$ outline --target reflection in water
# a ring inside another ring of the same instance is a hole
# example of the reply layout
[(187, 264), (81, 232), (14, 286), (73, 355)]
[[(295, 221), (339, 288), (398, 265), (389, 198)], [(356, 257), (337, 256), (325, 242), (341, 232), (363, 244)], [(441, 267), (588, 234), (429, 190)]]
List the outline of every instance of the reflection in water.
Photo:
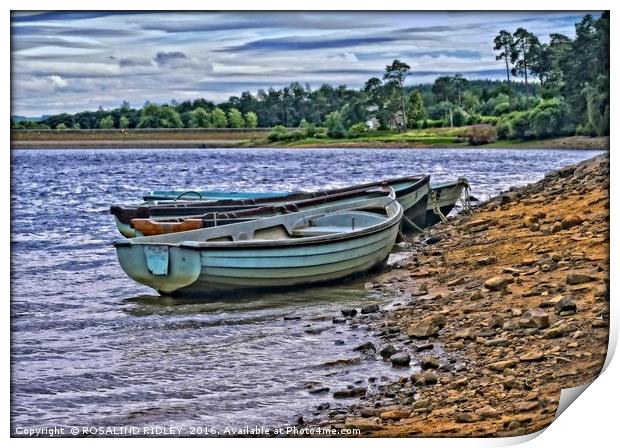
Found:
[[(352, 348), (365, 342), (378, 340), (363, 326), (331, 322), (345, 307), (359, 307), (373, 301), (389, 307), (387, 298), (363, 286), (370, 276), (332, 286), (241, 297), (221, 297), (204, 301), (152, 296), (152, 291), (128, 279), (118, 265), (111, 241), (120, 238), (107, 211), (111, 203), (135, 202), (148, 189), (298, 190), (340, 186), (415, 173), (431, 173), (434, 181), (450, 180), (462, 175), (469, 177), (474, 196), (483, 199), (511, 185), (523, 184), (541, 177), (545, 171), (596, 155), (592, 152), (575, 151), (457, 150), (303, 150), (173, 150), (12, 151), (11, 317), (12, 339), (12, 426), (131, 424), (274, 425), (292, 422), (293, 417), (329, 400), (335, 406), (331, 391), (359, 382), (367, 386), (369, 376), (393, 378), (404, 374), (375, 358), (354, 361), (362, 356)], [(314, 385), (330, 387), (330, 393), (314, 395), (307, 390)]]

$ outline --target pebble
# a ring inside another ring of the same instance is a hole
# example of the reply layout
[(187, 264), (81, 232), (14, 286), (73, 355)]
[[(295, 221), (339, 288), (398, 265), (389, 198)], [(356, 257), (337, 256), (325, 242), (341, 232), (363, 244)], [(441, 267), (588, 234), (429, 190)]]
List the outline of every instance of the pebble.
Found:
[(509, 360), (500, 361), (492, 363), (487, 365), (488, 368), (494, 371), (501, 372), (502, 372), (507, 368), (511, 368), (517, 365), (520, 361), (519, 359), (507, 359)]
[(476, 414), (483, 418), (488, 419), (493, 419), (498, 417), (499, 415), (498, 411), (494, 408), (490, 407), (485, 407), (480, 409), (476, 410)]
[(355, 309), (342, 309), (341, 312), (345, 317), (353, 317), (357, 314), (357, 310)]
[(382, 419), (399, 420), (403, 419), (408, 418), (411, 413), (411, 411), (404, 409), (396, 409), (387, 411), (381, 413), (380, 416)]
[(562, 228), (565, 229), (569, 229), (576, 226), (580, 225), (582, 223), (582, 219), (580, 217), (571, 214), (571, 215), (566, 216), (561, 222)]
[(505, 288), (509, 284), (514, 283), (514, 279), (512, 276), (504, 275), (498, 275), (500, 276), (495, 276), (488, 279), (484, 282), (484, 287), (492, 291), (500, 291)]
[(409, 366), (411, 358), (409, 354), (405, 352), (400, 352), (395, 354), (390, 357), (390, 362), (391, 362), (393, 366)]
[(478, 421), (477, 417), (473, 414), (469, 413), (457, 413), (455, 417), (455, 421), (458, 423), (472, 423)]
[(366, 395), (367, 391), (367, 387), (353, 387), (351, 388), (337, 391), (333, 393), (333, 398), (346, 398), (357, 397)]
[(581, 273), (571, 273), (567, 275), (566, 279), (566, 283), (570, 285), (576, 285), (589, 282), (596, 280), (596, 277), (591, 276), (587, 274)]
[(565, 312), (575, 312), (577, 311), (577, 307), (575, 303), (568, 297), (563, 297), (556, 303), (555, 307), (555, 311), (559, 314)]
[(490, 265), (496, 262), (496, 257), (492, 256), (488, 256), (477, 260), (476, 263), (479, 266), (485, 266)]
[(534, 328), (543, 329), (549, 327), (549, 315), (544, 311), (540, 308), (535, 308), (525, 312), (522, 317), (519, 321), (519, 325), (524, 328)]
[(377, 304), (370, 304), (372, 305), (367, 305), (362, 308), (361, 311), (362, 314), (369, 314), (374, 313), (379, 311), (379, 305)]
[(354, 351), (358, 351), (366, 353), (369, 352), (375, 353), (376, 352), (376, 348), (372, 342), (367, 342), (354, 348)]
[(390, 344), (380, 350), (379, 354), (380, 354), (382, 358), (387, 359), (389, 358), (396, 353), (397, 353), (397, 349), (392, 345)]
[(407, 330), (407, 336), (415, 338), (422, 339), (437, 335), (440, 330), (446, 325), (446, 317), (440, 313), (423, 319), (409, 326)]
[(549, 329), (545, 332), (544, 336), (549, 339), (554, 338), (562, 337), (563, 336), (570, 331), (569, 327), (568, 326), (564, 324), (560, 324), (560, 325), (553, 327)]
[(545, 357), (544, 353), (535, 350), (526, 353), (523, 355), (519, 357), (520, 361), (527, 362), (534, 362), (543, 360)]
[(437, 369), (441, 365), (440, 361), (436, 358), (432, 356), (426, 356), (421, 358), (421, 368), (424, 370), (433, 369)]

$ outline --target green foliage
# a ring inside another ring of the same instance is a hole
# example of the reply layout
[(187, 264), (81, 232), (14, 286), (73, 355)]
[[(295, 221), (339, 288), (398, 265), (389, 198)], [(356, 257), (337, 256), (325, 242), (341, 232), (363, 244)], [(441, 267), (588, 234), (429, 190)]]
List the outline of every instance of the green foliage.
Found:
[(242, 128), (246, 125), (245, 124), (243, 117), (241, 113), (238, 109), (234, 108), (231, 108), (228, 112), (228, 123), (229, 127), (234, 128)]
[(109, 115), (101, 119), (99, 126), (102, 129), (113, 129), (114, 127), (114, 122), (113, 117)]
[(339, 112), (334, 111), (327, 115), (326, 119), (324, 124), (327, 129), (327, 135), (331, 138), (341, 138), (345, 137), (346, 133), (342, 120), (341, 116)]
[(498, 116), (504, 115), (508, 113), (509, 113), (511, 108), (509, 103), (505, 102), (501, 102), (503, 103), (497, 103), (493, 109), (493, 115)]
[(212, 110), (211, 117), (212, 126), (215, 128), (226, 128), (228, 124), (228, 121), (225, 112), (220, 108), (218, 107)]
[(351, 138), (357, 138), (367, 133), (368, 132), (368, 128), (366, 124), (367, 123), (362, 122), (354, 124), (350, 127), (348, 131), (347, 136)]
[(119, 122), (119, 128), (124, 129), (128, 128), (130, 123), (128, 118), (124, 115), (120, 117)]
[(81, 127), (79, 123), (75, 123), (72, 125), (72, 129), (81, 129)]
[(316, 126), (312, 123), (309, 123), (304, 119), (303, 118), (299, 125), (299, 127), (304, 133), (307, 138), (311, 138), (315, 137), (317, 130)]
[(160, 106), (150, 103), (143, 108), (140, 120), (137, 127), (142, 128), (179, 128), (183, 127), (183, 123), (178, 112), (171, 106)]
[(250, 111), (245, 114), (245, 126), (248, 128), (254, 128), (258, 127), (258, 118), (255, 112)]
[(189, 126), (192, 128), (211, 128), (211, 116), (205, 109), (201, 107), (196, 107), (193, 111), (189, 112)]
[(425, 119), (427, 115), (426, 110), (424, 104), (423, 98), (419, 90), (413, 90), (410, 94), (408, 99), (407, 108), (407, 117), (410, 122), (414, 122)]
[(57, 131), (58, 130), (66, 130), (67, 128), (67, 126), (63, 123), (61, 123), (56, 126)]
[(274, 126), (271, 132), (268, 136), (268, 140), (272, 142), (278, 141), (282, 141), (286, 139), (287, 130), (284, 126), (280, 125)]
[(452, 122), (453, 126), (459, 127), (465, 125), (468, 118), (468, 116), (463, 110), (459, 109), (455, 109), (452, 114)]
[(497, 131), (500, 138), (520, 139), (543, 138), (554, 136), (559, 136), (568, 135), (574, 132), (574, 128), (570, 127), (570, 122), (567, 120), (568, 112), (567, 106), (558, 99), (552, 99), (550, 100), (541, 100), (535, 108), (525, 111), (519, 111), (513, 112), (505, 116), (500, 120)]

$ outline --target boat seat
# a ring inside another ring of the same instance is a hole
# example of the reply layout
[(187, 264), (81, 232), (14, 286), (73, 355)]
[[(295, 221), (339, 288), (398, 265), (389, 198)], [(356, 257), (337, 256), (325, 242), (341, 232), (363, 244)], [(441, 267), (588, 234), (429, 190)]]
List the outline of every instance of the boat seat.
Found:
[(307, 237), (328, 235), (332, 234), (343, 233), (351, 231), (351, 228), (347, 228), (340, 226), (309, 226), (311, 227), (306, 227), (295, 229), (291, 232), (292, 236), (297, 237)]

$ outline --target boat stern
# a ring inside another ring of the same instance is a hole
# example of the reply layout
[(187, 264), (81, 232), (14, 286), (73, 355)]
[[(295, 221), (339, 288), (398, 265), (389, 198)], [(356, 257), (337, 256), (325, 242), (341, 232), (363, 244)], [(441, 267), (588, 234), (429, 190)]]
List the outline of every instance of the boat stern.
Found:
[(151, 244), (135, 243), (129, 240), (121, 240), (114, 242), (119, 262), (124, 272), (131, 278), (137, 282), (153, 288), (161, 294), (170, 294), (177, 290), (192, 284), (197, 280), (201, 272), (201, 256), (199, 252), (165, 244)]

